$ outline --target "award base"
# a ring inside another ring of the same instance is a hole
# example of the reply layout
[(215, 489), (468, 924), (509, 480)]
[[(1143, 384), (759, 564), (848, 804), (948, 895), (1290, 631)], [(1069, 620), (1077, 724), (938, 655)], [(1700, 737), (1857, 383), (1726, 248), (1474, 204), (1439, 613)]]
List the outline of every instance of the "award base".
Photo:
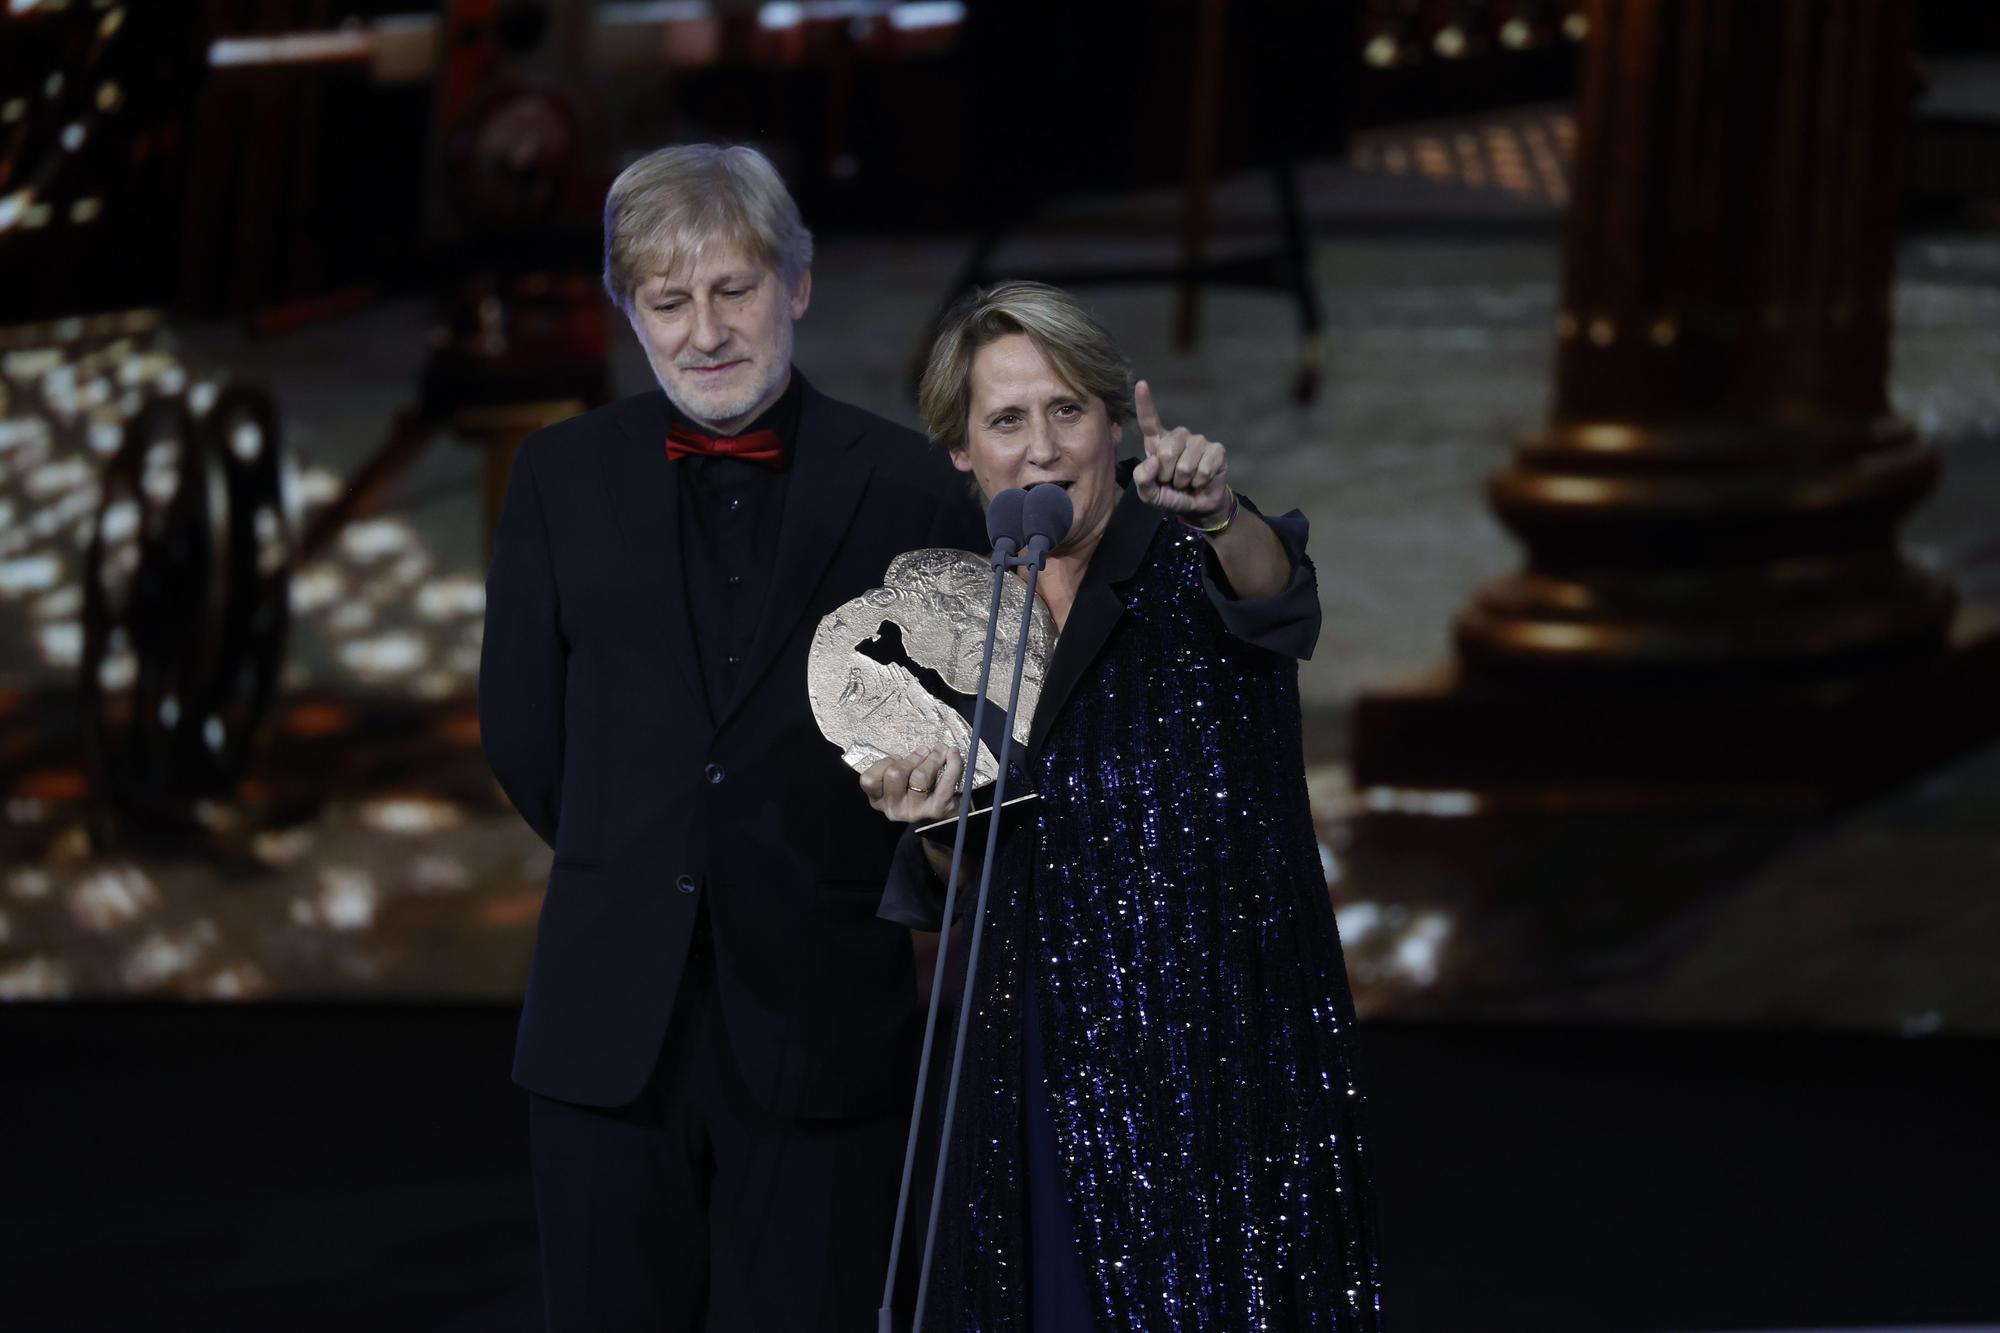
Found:
[[(975, 807), (967, 818), (968, 825), (966, 851), (968, 859), (983, 855), (988, 826), (994, 814), (993, 807), (977, 808), (979, 793), (974, 794)], [(954, 816), (915, 828), (918, 835), (948, 851), (953, 846), (958, 818)], [(1002, 834), (1016, 826), (1026, 812), (1023, 808), (1039, 800), (1038, 794), (1032, 792), (1009, 798), (999, 808)]]

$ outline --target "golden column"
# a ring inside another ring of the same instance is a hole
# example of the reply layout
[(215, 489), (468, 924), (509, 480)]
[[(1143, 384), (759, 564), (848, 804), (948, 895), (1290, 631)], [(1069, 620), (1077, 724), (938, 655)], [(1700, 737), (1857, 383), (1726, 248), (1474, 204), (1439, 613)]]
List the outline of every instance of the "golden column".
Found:
[(1889, 770), (1910, 759), (1899, 697), (1945, 660), (1955, 600), (1947, 583), (1902, 558), (1896, 527), (1936, 482), (1937, 456), (1888, 406), (1885, 387), (1900, 163), (1913, 91), (1909, 0), (1593, 0), (1584, 55), (1552, 418), (1491, 482), (1494, 510), (1527, 549), (1526, 568), (1481, 590), (1456, 622), (1458, 666), (1443, 683), (1364, 696), (1356, 718), (1355, 778), (1364, 785), (1481, 788), (1638, 798), (1735, 788), (1783, 800), (1867, 785), (1840, 765), (1824, 727), (1855, 723), (1851, 760)]

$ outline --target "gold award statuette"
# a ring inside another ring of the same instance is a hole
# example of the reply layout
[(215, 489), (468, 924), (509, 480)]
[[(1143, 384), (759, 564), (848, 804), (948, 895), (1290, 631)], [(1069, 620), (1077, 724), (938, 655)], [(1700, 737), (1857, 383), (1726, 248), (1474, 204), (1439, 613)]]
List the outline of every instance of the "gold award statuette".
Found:
[[(900, 555), (888, 566), (883, 583), (826, 614), (816, 630), (807, 664), (808, 691), (815, 721), (857, 773), (885, 757), (911, 755), (942, 744), (963, 755), (971, 739), (969, 725), (952, 704), (931, 694), (912, 671), (899, 663), (882, 663), (860, 651), (863, 644), (878, 641), (888, 623), (899, 629), (906, 658), (937, 673), (950, 688), (968, 696), (977, 690), (991, 591), (991, 565), (986, 557), (962, 551), (933, 547)], [(1031, 623), (1018, 703), (1010, 720), (1013, 739), (1025, 745), (1055, 637), (1055, 626), (1047, 608), (1037, 603)], [(1026, 592), (1022, 580), (1006, 578), (988, 702), (1004, 710)], [(999, 775), (990, 747), (978, 745), (974, 785), (983, 787)]]

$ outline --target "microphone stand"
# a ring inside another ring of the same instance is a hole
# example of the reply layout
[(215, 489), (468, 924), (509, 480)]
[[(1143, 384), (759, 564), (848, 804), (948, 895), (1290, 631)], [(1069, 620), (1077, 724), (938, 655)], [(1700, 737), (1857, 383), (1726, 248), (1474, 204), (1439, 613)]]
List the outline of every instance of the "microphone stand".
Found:
[[(898, 1199), (890, 1254), (878, 1319), (878, 1333), (893, 1333), (893, 1302), (936, 1028), (945, 980), (948, 945), (970, 817), (978, 747), (981, 742), (991, 672), (1007, 571), (1019, 562), (1017, 538), (1003, 534), (997, 537), (990, 561), (993, 572), (990, 604), (971, 726), (971, 742), (962, 777), (951, 861), (943, 908), (943, 916)], [(996, 802), (988, 833), (989, 845), (999, 817)], [(1004, 780), (1007, 766), (1005, 754), (1000, 756), (1000, 778)], [(1011, 696), (1007, 715), (1011, 721), (1016, 700)], [(927, 1234), (925, 1255), (927, 1269), (931, 1243)]]
[(943, 1113), (912, 1333), (922, 1333), (948, 1154), (1001, 819), (1009, 773), (1007, 750), (1011, 749), (1011, 721), (1015, 716), (1034, 610), (1036, 583), (1053, 541), (1039, 533), (1031, 539), (1027, 555), (1014, 554), (1017, 544), (1010, 536), (999, 537), (992, 556), (993, 588), (972, 723), (972, 740), (961, 781), (958, 812), (938, 950), (889, 1259), (878, 1320), (878, 1333), (894, 1333), (893, 1303), (936, 1024), (944, 987), (946, 956), (970, 816), (971, 798), (1007, 570), (1025, 567), (1027, 580), (1022, 619), (1015, 647), (1006, 715), (1010, 722), (1009, 735), (1003, 740), (987, 830), (958, 1026)]
[[(974, 923), (966, 967), (966, 978), (940, 1130), (940, 1138), (912, 1333), (921, 1333), (930, 1281), (934, 1249), (961, 1070), (975, 992), (975, 983), (1009, 768), (1003, 760), (997, 776), (981, 874), (974, 907)], [(1035, 585), (1050, 545), (1043, 537), (1036, 537), (1026, 557), (1009, 557), (1009, 565), (1027, 568), (1026, 596), (1014, 660), (1007, 712), (1010, 721), (1015, 714), (1035, 602)]]

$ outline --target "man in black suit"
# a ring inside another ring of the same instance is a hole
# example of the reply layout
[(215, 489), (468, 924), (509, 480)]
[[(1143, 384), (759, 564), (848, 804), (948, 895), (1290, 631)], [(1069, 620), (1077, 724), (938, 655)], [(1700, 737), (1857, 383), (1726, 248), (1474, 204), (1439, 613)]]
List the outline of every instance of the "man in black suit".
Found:
[(983, 524), (961, 481), (920, 435), (816, 392), (791, 365), (792, 327), (809, 305), (811, 238), (775, 170), (754, 150), (696, 145), (661, 150), (633, 165), (610, 188), (605, 213), (607, 290), (628, 316), (662, 387), (538, 433), (518, 453), (489, 572), (479, 706), (485, 754), (508, 797), (555, 854), (518, 1036), (514, 1079), (531, 1093), (531, 1141), (548, 1321), (551, 1330), (857, 1330), (872, 1328), (895, 1200), (919, 1021), (909, 935), (874, 916), (897, 830), (874, 814), (810, 714), (804, 667), (819, 617), (879, 581), (893, 556), (920, 546), (983, 547)]

